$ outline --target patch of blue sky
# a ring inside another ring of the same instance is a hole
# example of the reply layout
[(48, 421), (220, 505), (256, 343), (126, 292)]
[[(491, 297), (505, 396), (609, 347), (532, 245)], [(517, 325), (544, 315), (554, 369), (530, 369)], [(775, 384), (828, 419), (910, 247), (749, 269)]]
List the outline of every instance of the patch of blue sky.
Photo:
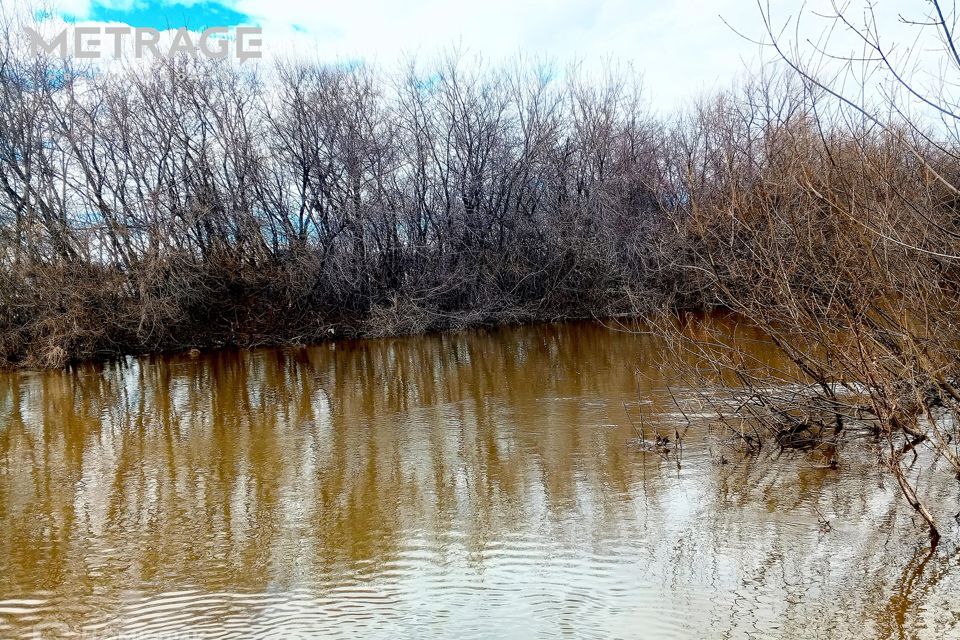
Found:
[[(211, 27), (234, 27), (240, 25), (258, 26), (247, 15), (219, 2), (207, 1), (184, 4), (162, 0), (137, 0), (127, 9), (119, 9), (95, 0), (91, 4), (89, 12), (83, 19), (94, 21), (124, 23), (136, 28), (154, 28), (160, 30), (187, 28), (196, 32)], [(82, 16), (63, 16), (67, 18), (78, 19)]]
[[(80, 72), (66, 67), (56, 67), (51, 64), (49, 68), (45, 70), (42, 81), (38, 81), (36, 78), (30, 75), (20, 76), (11, 76), (10, 80), (18, 84), (24, 90), (28, 92), (42, 91), (47, 89), (57, 91), (62, 89), (70, 82), (79, 77), (93, 77), (93, 72), (89, 70), (85, 70)], [(44, 143), (45, 148), (50, 148)], [(50, 145), (54, 144), (51, 140)]]
[(443, 78), (440, 73), (435, 72), (423, 77), (418, 78), (414, 81), (417, 88), (432, 93), (439, 85)]
[(543, 84), (550, 84), (556, 77), (556, 71), (552, 64), (541, 64), (543, 65), (538, 65), (536, 71), (538, 80)]
[(350, 73), (361, 70), (365, 67), (365, 63), (363, 59), (359, 58), (351, 58), (338, 59), (332, 63), (332, 66), (339, 70)]

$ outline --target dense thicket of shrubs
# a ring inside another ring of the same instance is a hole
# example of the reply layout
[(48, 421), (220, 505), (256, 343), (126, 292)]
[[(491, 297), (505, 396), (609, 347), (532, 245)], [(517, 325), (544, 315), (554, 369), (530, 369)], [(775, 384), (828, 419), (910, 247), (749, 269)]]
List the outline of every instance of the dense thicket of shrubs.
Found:
[(0, 77), (0, 363), (57, 366), (72, 358), (212, 344), (317, 340), (331, 333), (390, 334), (472, 323), (617, 313), (650, 303), (660, 283), (655, 250), (663, 223), (656, 184), (664, 141), (661, 126), (646, 115), (630, 76), (613, 76), (597, 83), (568, 74), (562, 79), (537, 66), (488, 71), (453, 60), (404, 74), (381, 74), (362, 67), (293, 64), (257, 70), (194, 60), (158, 61), (145, 69), (84, 72), (61, 61), (9, 54), (3, 60)]
[[(834, 468), (843, 469), (842, 443), (854, 434), (873, 444), (879, 461), (890, 471), (907, 501), (927, 526), (935, 549), (943, 527), (957, 512), (924, 481), (932, 472), (960, 476), (960, 202), (960, 103), (952, 93), (960, 67), (960, 44), (954, 37), (955, 13), (934, 0), (921, 6), (927, 16), (915, 19), (920, 44), (904, 54), (881, 36), (870, 3), (859, 17), (857, 6), (838, 5), (822, 16), (861, 45), (864, 55), (851, 58), (830, 54), (829, 36), (812, 48), (814, 58), (864, 72), (854, 83), (844, 72), (816, 73), (798, 44), (784, 42), (767, 12), (768, 41), (790, 71), (781, 82), (759, 82), (698, 109), (696, 122), (666, 147), (681, 158), (667, 163), (680, 177), (682, 205), (663, 210), (678, 231), (677, 263), (701, 301), (722, 305), (756, 329), (786, 357), (787, 368), (759, 361), (751, 343), (730, 338), (729, 327), (715, 325), (711, 318), (685, 327), (663, 322), (663, 332), (684, 355), (697, 354), (689, 388), (704, 390), (695, 409), (725, 426), (736, 446), (752, 455), (764, 447), (818, 449)], [(930, 56), (923, 66), (912, 54)]]
[[(940, 172), (950, 173), (949, 155), (915, 132), (878, 124), (858, 131), (832, 125), (817, 109), (820, 93), (784, 78), (742, 86), (665, 121), (649, 116), (630, 72), (597, 78), (530, 65), (498, 70), (455, 58), (397, 75), (349, 65), (292, 64), (256, 69), (196, 60), (156, 61), (144, 68), (91, 72), (57, 60), (18, 55), (8, 46), (0, 74), (0, 365), (59, 366), (72, 359), (195, 346), (315, 341), (337, 334), (387, 335), (463, 325), (718, 305), (756, 314), (772, 307), (784, 288), (823, 300), (861, 304), (867, 286), (877, 296), (906, 281), (930, 282), (930, 273), (953, 278), (954, 198), (926, 159), (940, 157)], [(862, 232), (864, 211), (884, 216), (869, 224), (888, 230), (882, 256), (886, 287), (875, 287), (876, 266), (849, 250), (861, 241), (876, 249), (877, 235)], [(923, 244), (923, 271), (900, 249), (906, 241)], [(847, 212), (836, 204), (853, 199), (857, 209)]]
[[(776, 369), (756, 358), (756, 345), (731, 339), (729, 325), (715, 324), (709, 319), (677, 329), (664, 322), (664, 332), (684, 354), (695, 353), (697, 366), (689, 369), (690, 388), (704, 390), (697, 407), (728, 427), (735, 444), (753, 454), (769, 444), (781, 448), (819, 448), (834, 467), (843, 463), (837, 447), (852, 434), (870, 437), (906, 497), (928, 526), (934, 543), (940, 536), (938, 526), (949, 514), (931, 512), (920, 489), (922, 473), (938, 469), (960, 477), (960, 211), (955, 145), (937, 141), (920, 128), (872, 121), (859, 128), (829, 128), (801, 103), (786, 120), (765, 120), (748, 90), (740, 99), (715, 104), (701, 112), (707, 160), (688, 184), (688, 205), (671, 212), (682, 232), (680, 263), (701, 300), (728, 308), (772, 342), (792, 366)], [(932, 450), (932, 465), (916, 465), (918, 448)]]

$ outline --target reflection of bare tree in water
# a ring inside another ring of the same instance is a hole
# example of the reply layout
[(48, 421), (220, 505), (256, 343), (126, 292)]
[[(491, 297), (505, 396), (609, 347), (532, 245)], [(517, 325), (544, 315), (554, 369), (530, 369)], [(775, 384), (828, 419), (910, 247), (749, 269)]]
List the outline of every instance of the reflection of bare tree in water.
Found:
[(906, 623), (908, 616), (916, 615), (918, 607), (922, 607), (928, 594), (952, 571), (956, 570), (957, 561), (960, 557), (960, 549), (955, 548), (948, 554), (947, 559), (939, 558), (930, 565), (937, 552), (936, 548), (918, 547), (902, 570), (884, 611), (878, 620), (882, 637), (894, 637), (901, 638), (914, 637)]
[[(809, 629), (848, 631), (883, 614), (901, 567), (888, 559), (913, 553), (909, 510), (891, 481), (878, 489), (875, 457), (848, 442), (840, 450), (843, 475), (835, 473), (816, 453), (779, 453), (771, 446), (740, 464), (715, 465), (699, 426), (688, 431), (681, 469), (672, 457), (626, 445), (635, 435), (620, 400), (637, 398), (638, 379), (622, 362), (638, 362), (646, 433), (673, 434), (683, 419), (675, 405), (692, 397), (672, 374), (653, 365), (661, 344), (646, 336), (577, 324), (361, 342), (299, 350), (220, 352), (194, 358), (177, 356), (32, 376), (0, 375), (0, 525), (9, 535), (0, 538), (0, 600), (43, 589), (53, 592), (68, 624), (81, 625), (124, 607), (138, 608), (162, 591), (200, 589), (207, 600), (184, 614), (253, 625), (265, 619), (274, 601), (301, 618), (324, 614), (316, 629), (330, 630), (337, 607), (354, 592), (361, 600), (375, 591), (381, 604), (352, 602), (354, 614), (402, 617), (410, 604), (454, 611), (458, 593), (472, 592), (518, 604), (526, 625), (538, 622), (523, 602), (605, 631), (614, 615), (690, 634), (709, 628), (733, 637), (809, 637)], [(957, 585), (949, 575), (921, 591), (921, 582), (939, 572), (943, 551), (931, 559), (912, 590), (942, 602)], [(903, 624), (908, 634), (927, 625), (939, 631), (919, 604), (911, 604)], [(514, 628), (473, 608), (486, 631)], [(815, 506), (835, 523), (831, 533), (818, 532)], [(240, 592), (255, 604), (220, 601), (223, 591)], [(757, 360), (776, 363), (776, 350), (755, 350)], [(867, 517), (876, 527), (851, 527)]]

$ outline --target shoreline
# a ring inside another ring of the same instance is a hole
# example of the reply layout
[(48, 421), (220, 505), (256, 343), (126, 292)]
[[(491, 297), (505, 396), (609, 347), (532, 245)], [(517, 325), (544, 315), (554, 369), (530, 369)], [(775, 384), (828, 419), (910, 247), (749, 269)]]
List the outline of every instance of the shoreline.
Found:
[(577, 322), (592, 322), (600, 324), (611, 320), (626, 319), (642, 322), (652, 311), (642, 312), (623, 312), (599, 315), (577, 314), (563, 314), (521, 315), (515, 311), (492, 316), (488, 314), (478, 318), (472, 318), (469, 312), (450, 317), (446, 323), (433, 323), (414, 331), (373, 329), (368, 322), (337, 326), (331, 325), (311, 336), (251, 336), (231, 339), (198, 341), (156, 349), (128, 349), (91, 354), (85, 357), (69, 357), (61, 363), (57, 362), (44, 366), (38, 363), (35, 357), (0, 366), (0, 372), (11, 373), (68, 370), (76, 366), (104, 364), (124, 358), (163, 357), (194, 352), (203, 353), (220, 350), (243, 350), (279, 348), (308, 348), (345, 340), (374, 340), (456, 333), (475, 330), (492, 330), (513, 327), (547, 325)]

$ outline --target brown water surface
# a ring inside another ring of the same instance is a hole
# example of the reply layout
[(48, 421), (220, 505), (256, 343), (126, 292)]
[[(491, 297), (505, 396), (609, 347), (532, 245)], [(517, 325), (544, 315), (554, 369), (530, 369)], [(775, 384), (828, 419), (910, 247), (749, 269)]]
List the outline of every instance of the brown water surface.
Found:
[[(933, 555), (868, 439), (847, 442), (835, 471), (811, 454), (739, 459), (725, 452), (722, 433), (696, 428), (688, 432), (681, 465), (638, 446), (626, 403), (642, 399), (647, 426), (669, 431), (683, 423), (667, 387), (682, 401), (691, 394), (660, 361), (661, 346), (651, 337), (613, 331), (594, 324), (567, 324), (361, 342), (341, 342), (305, 349), (272, 349), (136, 359), (62, 372), (0, 374), (0, 637), (167, 638), (316, 637), (487, 637), (762, 638), (865, 637), (960, 638), (960, 529), (948, 515), (944, 541)], [(957, 510), (957, 484), (945, 473), (927, 471), (920, 483), (942, 516)], [(826, 533), (818, 523), (818, 510), (832, 525)]]

